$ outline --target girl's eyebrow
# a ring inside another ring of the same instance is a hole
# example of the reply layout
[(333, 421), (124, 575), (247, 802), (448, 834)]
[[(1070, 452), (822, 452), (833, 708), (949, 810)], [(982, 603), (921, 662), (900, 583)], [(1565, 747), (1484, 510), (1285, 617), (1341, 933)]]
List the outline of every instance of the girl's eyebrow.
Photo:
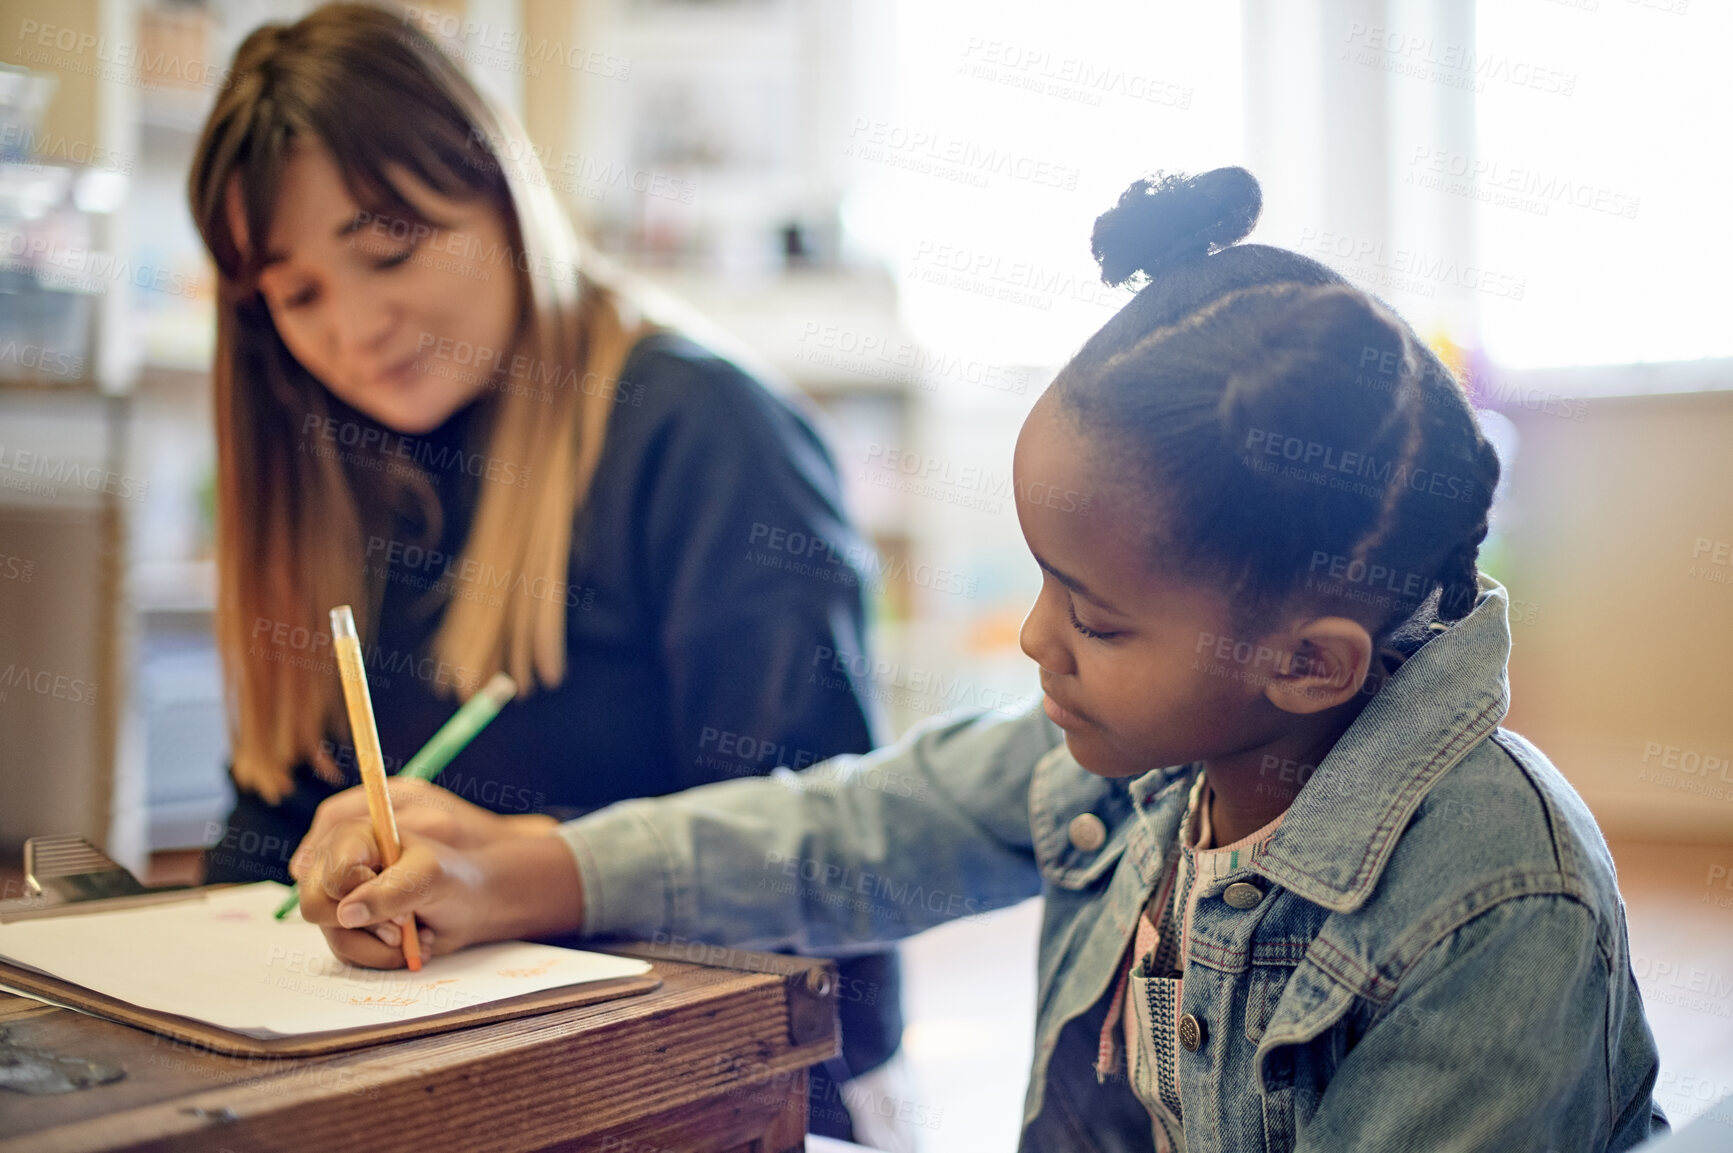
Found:
[(1122, 616), (1126, 615), (1110, 603), (1095, 594), (1091, 593), (1081, 581), (1055, 568), (1036, 554), (1035, 559), (1039, 567), (1052, 576), (1073, 593), (1088, 600), (1097, 606), (1112, 614)]

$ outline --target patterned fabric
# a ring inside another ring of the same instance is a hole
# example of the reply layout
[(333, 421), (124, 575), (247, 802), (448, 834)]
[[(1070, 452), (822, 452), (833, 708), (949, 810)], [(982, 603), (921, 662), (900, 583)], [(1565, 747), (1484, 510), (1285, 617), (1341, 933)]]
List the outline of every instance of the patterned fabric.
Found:
[(1181, 1052), (1176, 1027), (1183, 995), (1183, 959), (1198, 895), (1212, 881), (1247, 867), (1262, 855), (1282, 822), (1282, 815), (1232, 845), (1214, 849), (1207, 773), (1200, 773), (1191, 792), (1178, 843), (1169, 855), (1139, 919), (1136, 935), (1112, 998), (1100, 1038), (1095, 1069), (1099, 1082), (1120, 1072), (1122, 1053), (1127, 1081), (1150, 1113), (1158, 1153), (1185, 1153), (1178, 1077)]
[[(1115, 1035), (1116, 1022), (1123, 1031), (1125, 1052), (1135, 1052), (1133, 1021), (1123, 1010), (1127, 979), (1137, 960), (1148, 955), (1162, 943), (1161, 934), (1151, 916), (1166, 905), (1177, 875), (1177, 850), (1169, 854), (1152, 893), (1139, 918), (1136, 936), (1109, 1005), (1098, 1047), (1096, 1071), (1099, 1082), (1120, 1071), (1121, 1042)], [(1162, 916), (1164, 922), (1171, 923), (1171, 918)]]
[(1183, 1118), (1178, 1081), (1179, 1048), (1176, 1030), (1183, 982), (1176, 976), (1150, 976), (1142, 963), (1131, 974), (1126, 1018), (1128, 1030), (1136, 1030), (1132, 1060), (1133, 1074), (1131, 1084), (1152, 1118), (1157, 1149), (1163, 1153), (1183, 1153), (1185, 1146), (1182, 1125)]

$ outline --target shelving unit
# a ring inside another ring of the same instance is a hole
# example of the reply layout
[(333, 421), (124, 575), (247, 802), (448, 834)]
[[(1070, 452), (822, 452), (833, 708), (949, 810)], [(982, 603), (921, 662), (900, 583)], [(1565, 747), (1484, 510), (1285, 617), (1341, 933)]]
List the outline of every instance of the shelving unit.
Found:
[[(173, 645), (202, 635), (207, 674), (217, 667), (209, 643), (209, 580), (199, 581), (197, 502), (201, 466), (209, 462), (210, 278), (183, 202), (188, 161), (214, 89), (186, 81), (225, 53), (221, 8), (133, 0), (26, 0), (14, 8), (20, 25), (54, 30), (47, 48), (21, 33), (0, 48), (15, 90), (27, 69), (52, 97), (5, 138), (19, 147), (5, 158), (21, 177), (9, 180), (0, 169), (0, 192), (14, 191), (0, 233), (49, 239), (10, 247), (35, 259), (10, 261), (3, 273), (7, 337), (47, 346), (47, 372), (0, 353), (0, 451), (30, 453), (39, 474), (76, 478), (48, 485), (24, 472), (0, 490), (0, 550), (32, 559), (32, 579), (0, 588), (0, 670), (47, 669), (93, 687), (94, 703), (68, 701), (53, 694), (11, 692), (0, 710), (0, 747), (5, 749), (8, 803), (0, 808), (0, 844), (42, 832), (75, 832), (89, 837), (125, 863), (140, 867), (149, 849), (201, 840), (202, 828), (165, 840), (155, 811), (165, 783), (194, 774), (210, 808), (226, 803), (220, 760), (178, 738), (164, 742), (154, 707), (166, 682), (157, 666), (165, 610)], [(21, 178), (43, 183), (45, 173), (68, 189), (47, 211), (16, 196)], [(207, 729), (221, 739), (220, 693), (210, 692), (208, 674), (199, 682)], [(132, 60), (198, 61), (178, 74), (141, 75)], [(69, 155), (92, 160), (94, 168), (52, 162)], [(140, 46), (136, 55), (115, 56), (118, 44)], [(254, 22), (261, 13), (251, 7), (235, 19)], [(50, 326), (45, 309), (66, 319)]]
[[(525, 80), (525, 117), (544, 156), (651, 174), (691, 190), (690, 202), (610, 186), (604, 195), (569, 194), (568, 207), (612, 255), (713, 322), (723, 348), (734, 346), (813, 402), (835, 455), (852, 514), (879, 553), (872, 582), (874, 694), (891, 736), (952, 705), (1011, 700), (1035, 687), (1015, 641), (1016, 610), (1005, 608), (1006, 567), (1022, 557), (1010, 501), (1008, 449), (1020, 414), (958, 398), (944, 354), (919, 341), (903, 321), (900, 284), (880, 258), (855, 252), (843, 220), (856, 173), (843, 154), (852, 126), (874, 103), (884, 82), (876, 63), (890, 47), (893, 17), (867, 0), (824, 5), (782, 0), (676, 4), (662, 0), (593, 0), (575, 7), (570, 25), (541, 29), (631, 64), (630, 86), (596, 74)], [(995, 512), (959, 511), (908, 486), (885, 461), (907, 453), (947, 459), (956, 443), (991, 444), (982, 459), (1004, 458)], [(703, 115), (674, 130), (656, 124), (657, 92), (729, 122), (729, 130), (701, 149)], [(937, 587), (936, 572), (968, 591), (966, 596)], [(1028, 399), (1044, 384), (1031, 372)], [(1020, 590), (1007, 598), (1021, 609)]]
[(125, 735), (131, 634), (124, 606), (131, 515), (139, 493), (126, 454), (131, 405), (125, 359), (112, 353), (125, 323), (124, 279), (106, 260), (125, 240), (113, 207), (124, 187), (126, 148), (119, 119), (128, 101), (104, 96), (90, 77), (34, 69), (14, 57), (32, 50), (23, 21), (37, 17), (64, 26), (103, 27), (113, 4), (15, 5), (20, 30), (0, 52), (0, 116), (6, 127), (0, 161), (0, 549), (8, 558), (0, 590), (0, 752), (7, 802), (0, 806), (0, 844), (13, 845), (37, 833), (75, 832), (107, 844), (116, 857), (136, 859), (140, 844), (125, 827), (117, 800), (133, 783)]

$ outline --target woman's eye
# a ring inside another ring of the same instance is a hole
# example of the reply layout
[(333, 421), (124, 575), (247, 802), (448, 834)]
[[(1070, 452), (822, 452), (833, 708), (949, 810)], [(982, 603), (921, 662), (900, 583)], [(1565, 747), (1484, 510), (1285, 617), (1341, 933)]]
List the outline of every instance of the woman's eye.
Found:
[(415, 251), (415, 245), (411, 244), (402, 250), (379, 259), (375, 264), (376, 269), (383, 270), (397, 267), (405, 263)]
[(1115, 635), (1114, 633), (1095, 630), (1090, 628), (1082, 623), (1076, 614), (1074, 605), (1068, 605), (1068, 612), (1071, 624), (1079, 634), (1092, 639), (1108, 639)]
[(309, 303), (313, 300), (315, 293), (312, 287), (307, 287), (282, 298), (280, 307), (284, 309), (293, 309), (301, 307)]

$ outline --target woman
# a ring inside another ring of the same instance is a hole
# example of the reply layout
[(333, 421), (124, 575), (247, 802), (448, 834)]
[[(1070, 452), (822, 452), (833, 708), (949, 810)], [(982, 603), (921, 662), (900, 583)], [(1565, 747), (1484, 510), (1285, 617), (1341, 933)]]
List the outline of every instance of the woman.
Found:
[[(831, 558), (864, 555), (841, 509), (834, 463), (802, 416), (736, 366), (648, 319), (593, 269), (533, 165), (502, 165), (499, 156), (533, 156), (516, 124), (490, 107), (429, 39), (388, 11), (330, 4), (291, 26), (263, 26), (243, 42), (196, 151), (190, 205), (220, 276), (215, 377), (218, 442), (218, 641), (225, 665), (237, 806), (207, 858), (208, 881), (287, 880), (287, 863), (322, 801), (358, 782), (325, 622), (331, 606), (353, 604), (362, 631), (382, 744), (393, 768), (414, 752), (479, 684), (503, 669), (521, 693), (441, 777), (442, 787), (529, 826), (641, 796), (871, 748), (873, 723), (859, 693), (810, 673), (820, 656), (859, 655), (865, 641), (861, 573), (839, 560), (817, 576), (763, 545), (795, 535), (832, 542)], [(896, 956), (883, 952), (844, 964), (846, 986), (873, 992), (844, 1002), (844, 1059), (830, 1070), (838, 1082), (884, 1064), (901, 1031)], [(834, 1084), (814, 1076), (814, 1130), (847, 1137), (852, 1129)]]

